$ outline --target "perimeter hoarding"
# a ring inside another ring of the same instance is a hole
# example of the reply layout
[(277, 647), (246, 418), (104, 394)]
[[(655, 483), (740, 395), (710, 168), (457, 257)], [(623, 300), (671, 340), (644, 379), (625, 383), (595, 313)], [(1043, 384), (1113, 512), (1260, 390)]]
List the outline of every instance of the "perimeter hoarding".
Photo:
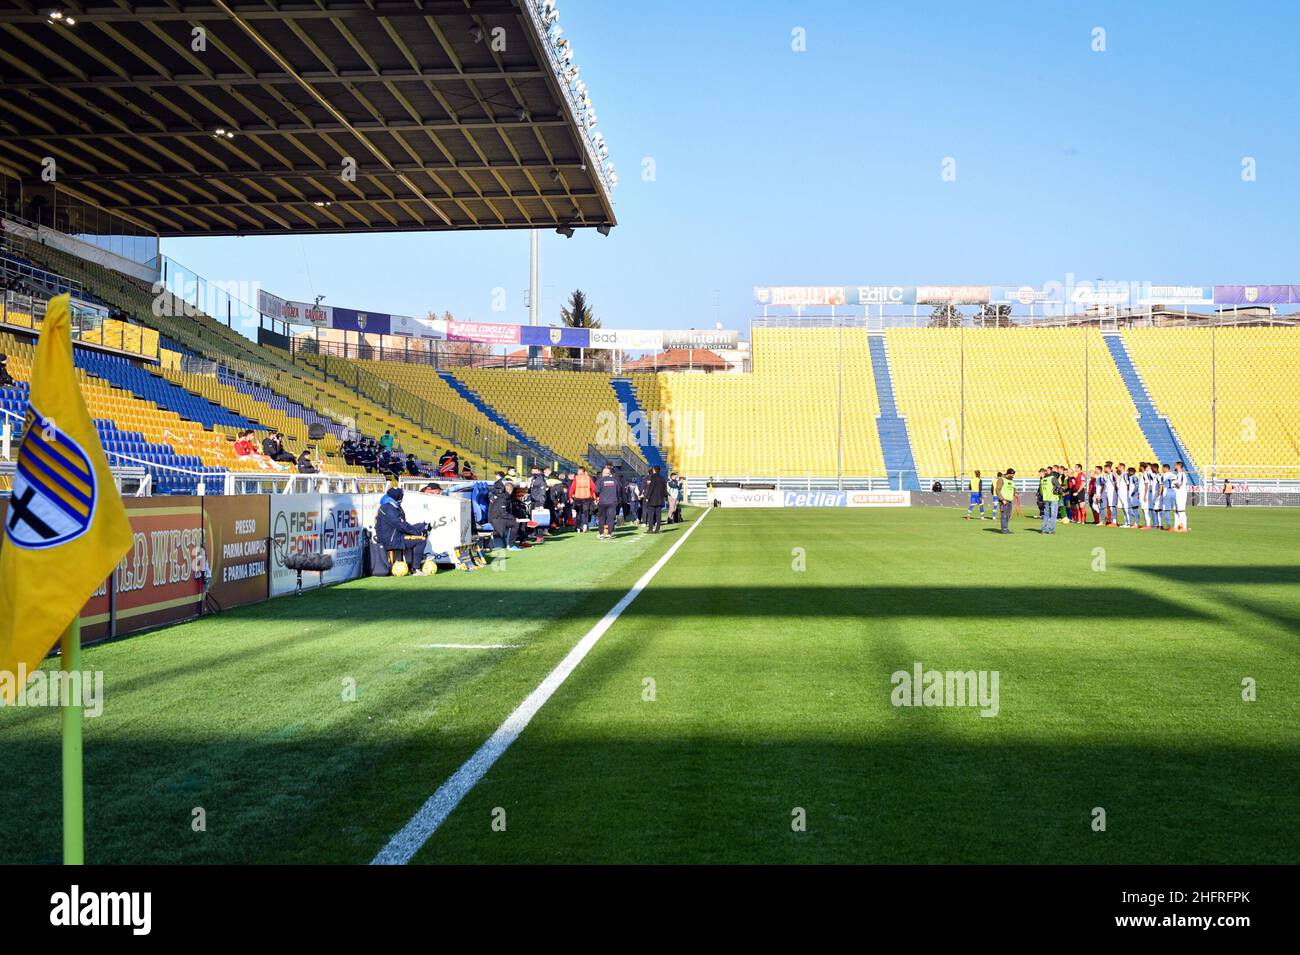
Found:
[(322, 328), (333, 328), (333, 310), (331, 306), (322, 306), (317, 304), (288, 300), (282, 302), (280, 316), (282, 320), (291, 324), (312, 326)]
[[(322, 531), (321, 494), (272, 495), (270, 506), (270, 595), (275, 596), (295, 592), (297, 572), (284, 567), (285, 557), (320, 553)], [(320, 586), (320, 573), (305, 571), (302, 575), (302, 585), (305, 590)]]
[(717, 501), (721, 507), (744, 508), (821, 507), (911, 507), (911, 493), (904, 491), (869, 491), (805, 490), (720, 487), (711, 489), (710, 501)]
[(519, 326), (519, 344), (534, 346), (552, 346), (574, 348), (591, 348), (590, 329), (552, 326)]
[(599, 349), (614, 349), (634, 351), (658, 351), (664, 347), (664, 332), (648, 330), (591, 329), (589, 347)]
[(221, 495), (202, 498), (204, 543), (208, 567), (208, 591), (219, 608), (224, 609), (265, 600), (269, 595), (270, 498), (263, 495)]
[(1146, 285), (1141, 288), (1136, 305), (1161, 305), (1172, 306), (1195, 305), (1208, 305), (1214, 302), (1214, 287), (1202, 286), (1160, 285)]
[(429, 540), (433, 558), (441, 563), (455, 563), (455, 549), (468, 545), (471, 538), (471, 502), (466, 498), (444, 494), (437, 495), (417, 493), (404, 495), (403, 508), (407, 521), (411, 523), (427, 522), (430, 526)]
[(851, 508), (860, 507), (911, 507), (911, 492), (905, 491), (849, 491), (844, 505)]
[(156, 498), (124, 498), (124, 503), (133, 535), (133, 546), (116, 569), (115, 617), (117, 633), (127, 633), (198, 616), (202, 595), (200, 572), (203, 568), (203, 501), (197, 497), (160, 497)]
[(362, 311), (343, 307), (335, 307), (332, 311), (332, 329), (361, 332), (369, 334), (391, 334), (391, 317), (388, 313)]
[(391, 334), (399, 336), (437, 340), (445, 340), (447, 336), (447, 322), (442, 319), (421, 319), (408, 316), (394, 315), (390, 317)]
[(663, 349), (735, 349), (738, 344), (738, 332), (734, 330), (712, 329), (691, 329), (687, 330), (664, 330), (663, 335)]
[(989, 304), (991, 290), (989, 286), (961, 285), (957, 286), (917, 286), (917, 304), (928, 305)]
[(1215, 304), (1241, 305), (1288, 304), (1300, 300), (1293, 297), (1291, 285), (1214, 285), (1213, 290), (1213, 300)]
[(784, 493), (776, 489), (753, 489), (720, 487), (709, 489), (710, 501), (717, 502), (721, 507), (742, 508), (764, 508), (784, 506)]
[(321, 575), (321, 584), (326, 585), (343, 582), (361, 576), (364, 550), (363, 515), (362, 495), (346, 494), (321, 494), (321, 550), (333, 558), (333, 567)]
[(521, 326), (489, 323), (473, 322), (447, 321), (447, 339), (454, 341), (467, 341), (503, 345), (519, 344)]

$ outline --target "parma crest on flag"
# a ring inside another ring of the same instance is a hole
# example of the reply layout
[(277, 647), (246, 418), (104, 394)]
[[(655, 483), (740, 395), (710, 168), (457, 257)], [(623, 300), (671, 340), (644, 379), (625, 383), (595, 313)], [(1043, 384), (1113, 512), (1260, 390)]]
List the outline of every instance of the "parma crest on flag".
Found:
[[(71, 344), (69, 296), (65, 294), (49, 300), (33, 364), (29, 404), (18, 454), (9, 509), (5, 517), (3, 545), (0, 549), (0, 673), (18, 673), (20, 664), (33, 671), (131, 546), (132, 539), (129, 522), (77, 382)], [(5, 692), (14, 685), (4, 680)]]

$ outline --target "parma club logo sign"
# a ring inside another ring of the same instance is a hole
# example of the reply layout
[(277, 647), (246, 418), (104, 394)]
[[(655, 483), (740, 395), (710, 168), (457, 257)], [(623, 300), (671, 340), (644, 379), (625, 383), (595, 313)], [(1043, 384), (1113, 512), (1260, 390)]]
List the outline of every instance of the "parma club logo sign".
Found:
[(5, 526), (8, 541), (23, 549), (44, 549), (65, 544), (82, 536), (90, 527), (97, 500), (96, 475), (90, 461), (80, 446), (50, 422), (38, 427), (37, 422), (45, 420), (33, 407), (29, 406), (24, 427), (24, 435), (18, 455), (10, 505)]

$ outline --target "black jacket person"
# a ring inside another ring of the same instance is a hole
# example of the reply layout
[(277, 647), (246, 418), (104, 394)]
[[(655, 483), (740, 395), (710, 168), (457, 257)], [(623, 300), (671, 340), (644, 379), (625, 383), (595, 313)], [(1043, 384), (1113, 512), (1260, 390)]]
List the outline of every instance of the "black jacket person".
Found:
[(596, 480), (597, 512), (601, 537), (611, 537), (617, 522), (617, 512), (621, 496), (621, 487), (617, 478), (613, 476), (607, 465)]
[(658, 466), (653, 466), (645, 481), (644, 499), (645, 515), (645, 523), (648, 531), (656, 533), (660, 530), (661, 512), (667, 498), (667, 483)]
[(412, 541), (407, 538), (423, 539), (428, 534), (429, 526), (423, 523), (413, 524), (407, 522), (402, 506), (403, 490), (395, 487), (390, 489), (381, 500), (376, 518), (375, 539), (385, 551), (397, 551), (404, 552), (417, 546), (419, 540)]

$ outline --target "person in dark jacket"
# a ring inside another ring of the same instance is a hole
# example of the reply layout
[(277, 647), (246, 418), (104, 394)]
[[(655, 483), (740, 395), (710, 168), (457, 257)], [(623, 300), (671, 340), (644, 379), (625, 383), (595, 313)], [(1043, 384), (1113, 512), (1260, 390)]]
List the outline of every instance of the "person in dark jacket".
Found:
[(600, 528), (598, 539), (607, 540), (612, 539), (614, 529), (617, 525), (617, 514), (621, 496), (621, 488), (618, 479), (613, 475), (610, 467), (606, 464), (596, 482), (597, 510), (598, 523)]
[(512, 512), (511, 504), (514, 494), (514, 484), (510, 481), (502, 479), (500, 492), (491, 494), (488, 509), (488, 521), (492, 526), (495, 534), (501, 541), (501, 546), (507, 550), (518, 550), (516, 543), (516, 530), (518, 525)]
[[(425, 523), (412, 524), (407, 521), (402, 507), (403, 491), (399, 486), (388, 490), (380, 502), (376, 518), (375, 538), (380, 547), (387, 551), (391, 563), (398, 556), (405, 560), (409, 551), (423, 551), (427, 542), (425, 540), (430, 526)], [(414, 560), (407, 560), (409, 565)]]
[(528, 490), (528, 495), (533, 508), (545, 508), (547, 501), (547, 489), (546, 477), (539, 468), (534, 467), (531, 471), (531, 475)]
[(263, 454), (274, 461), (292, 463), (296, 461), (295, 457), (283, 447), (283, 433), (271, 433), (261, 442)]
[(622, 488), (625, 506), (624, 511), (627, 520), (633, 522), (640, 522), (642, 490), (640, 482), (635, 477), (625, 483)]
[(458, 453), (451, 449), (446, 449), (440, 458), (437, 471), (440, 477), (451, 478), (456, 477), (459, 469), (459, 462)]
[[(510, 501), (510, 511), (515, 520), (517, 531), (517, 538), (522, 548), (542, 543), (542, 536), (544, 529), (540, 527), (530, 528), (531, 515), (532, 511), (530, 494), (528, 488), (521, 486), (515, 489)], [(530, 533), (534, 538), (529, 540)]]
[(315, 464), (311, 456), (309, 448), (304, 448), (297, 460), (297, 469), (299, 474), (313, 474), (318, 473), (318, 469)]
[(10, 374), (7, 367), (8, 356), (0, 352), (0, 387), (7, 387), (16, 383)]
[(667, 482), (663, 476), (659, 466), (653, 466), (647, 476), (644, 497), (644, 506), (646, 514), (646, 525), (648, 533), (660, 533), (662, 509), (667, 499), (668, 493)]

